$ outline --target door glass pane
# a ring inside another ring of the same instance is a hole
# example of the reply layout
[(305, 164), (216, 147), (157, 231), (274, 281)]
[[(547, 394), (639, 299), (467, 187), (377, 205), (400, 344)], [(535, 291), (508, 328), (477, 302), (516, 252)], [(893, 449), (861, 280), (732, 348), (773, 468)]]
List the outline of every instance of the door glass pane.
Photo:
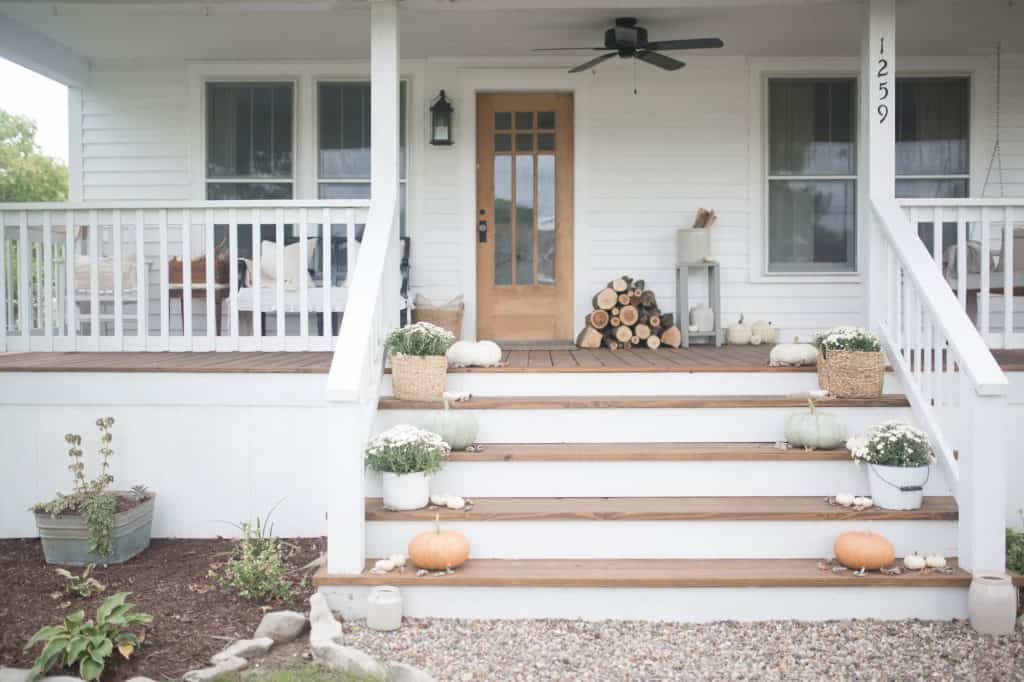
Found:
[(550, 130), (555, 128), (555, 112), (551, 111), (546, 112), (537, 112), (537, 128), (544, 129)]
[(533, 188), (534, 178), (534, 160), (532, 156), (517, 156), (515, 162), (515, 197), (515, 221), (516, 285), (532, 285), (534, 281), (534, 196)]
[(494, 116), (494, 126), (496, 130), (508, 130), (512, 128), (512, 116), (511, 112), (496, 112)]
[(532, 151), (533, 135), (529, 133), (524, 134), (516, 134), (516, 151)]
[(555, 157), (551, 155), (538, 155), (537, 160), (537, 208), (538, 212), (537, 229), (538, 250), (537, 283), (543, 285), (554, 285), (556, 281), (555, 276), (556, 223), (555, 202)]
[(496, 152), (508, 152), (512, 150), (511, 134), (495, 134), (494, 147)]
[(856, 194), (854, 180), (813, 181), (795, 180), (779, 180), (770, 182), (769, 269), (774, 271), (813, 272), (846, 272), (855, 270), (854, 241)]
[(533, 128), (533, 112), (516, 112), (515, 116), (516, 128), (521, 130), (524, 129), (528, 130)]
[(494, 281), (495, 285), (509, 285), (513, 284), (512, 265), (512, 156), (495, 156), (494, 161)]
[(554, 137), (554, 133), (540, 133), (538, 136), (538, 150), (543, 151), (553, 151), (555, 147)]

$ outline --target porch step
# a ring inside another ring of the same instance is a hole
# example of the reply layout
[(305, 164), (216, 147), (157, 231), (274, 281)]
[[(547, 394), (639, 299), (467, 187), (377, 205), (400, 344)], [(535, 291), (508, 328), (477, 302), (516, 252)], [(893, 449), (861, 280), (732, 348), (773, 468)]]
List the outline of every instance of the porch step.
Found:
[[(448, 404), (451, 409), (476, 410), (535, 410), (558, 409), (658, 409), (791, 408), (807, 406), (807, 395), (770, 395), (642, 396), (474, 396), (469, 399)], [(821, 407), (867, 407), (890, 408), (910, 407), (905, 395), (890, 394), (870, 399), (831, 398), (816, 402)], [(439, 410), (439, 403), (435, 401), (404, 401), (390, 396), (379, 399), (378, 407), (382, 410)]]
[(890, 521), (907, 520), (930, 521), (955, 521), (959, 517), (954, 497), (927, 497), (919, 510), (898, 511), (875, 508), (859, 511), (829, 504), (821, 497), (634, 497), (612, 498), (560, 498), (508, 497), (504, 498), (473, 498), (471, 508), (459, 510), (432, 507), (408, 511), (392, 511), (385, 508), (380, 498), (366, 498), (366, 520), (385, 522), (414, 521), (432, 521), (438, 514), (442, 521), (486, 521), (490, 522), (537, 521), (779, 521)]
[(414, 570), (377, 576), (365, 574), (354, 576), (330, 575), (323, 569), (314, 576), (314, 585), (326, 595), (332, 608), (351, 618), (365, 616), (367, 592), (377, 585), (394, 585), (402, 588), (404, 614), (409, 617), (496, 618), (556, 618), (662, 620), (690, 622), (777, 620), (781, 619), (826, 620), (850, 618), (900, 619), (911, 618), (946, 620), (966, 617), (969, 574), (958, 569), (950, 573), (905, 573), (894, 577), (875, 573), (861, 577), (819, 569), (819, 558), (733, 560), (729, 559), (597, 559), (498, 560), (472, 559), (449, 575), (417, 577)]
[(806, 450), (802, 448), (779, 449), (774, 443), (684, 443), (655, 442), (651, 443), (490, 443), (481, 445), (474, 452), (454, 451), (448, 457), (449, 462), (696, 462), (715, 462), (850, 461), (849, 451), (845, 449), (827, 450)]

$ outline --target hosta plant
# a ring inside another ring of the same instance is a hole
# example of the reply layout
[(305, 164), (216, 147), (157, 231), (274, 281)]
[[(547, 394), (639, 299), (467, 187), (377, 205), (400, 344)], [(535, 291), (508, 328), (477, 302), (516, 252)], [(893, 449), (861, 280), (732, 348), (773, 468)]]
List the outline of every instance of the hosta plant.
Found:
[(399, 474), (418, 473), (433, 474), (441, 469), (450, 451), (450, 447), (438, 434), (409, 425), (398, 425), (381, 433), (370, 440), (366, 449), (366, 462), (369, 469), (379, 472)]
[(65, 590), (68, 595), (81, 598), (88, 598), (105, 590), (105, 586), (90, 575), (96, 566), (93, 564), (88, 564), (80, 575), (76, 575), (67, 569), (61, 568), (55, 569), (56, 574), (65, 579)]
[(44, 645), (31, 670), (30, 679), (36, 679), (54, 668), (77, 668), (77, 673), (85, 681), (99, 680), (102, 675), (106, 664), (115, 649), (127, 660), (144, 639), (145, 633), (144, 626), (152, 622), (152, 615), (132, 612), (135, 605), (126, 601), (130, 593), (122, 592), (107, 598), (97, 610), (95, 620), (86, 620), (84, 611), (80, 610), (66, 616), (61, 624), (44, 627), (33, 636), (25, 647), (26, 651), (41, 643)]
[(815, 345), (826, 350), (838, 350), (868, 352), (878, 352), (881, 348), (880, 340), (876, 335), (863, 328), (842, 326), (833, 328), (826, 332), (818, 334), (815, 339)]
[(420, 322), (392, 331), (386, 340), (386, 348), (391, 353), (412, 356), (444, 356), (455, 339), (452, 333), (436, 325), (426, 322)]
[(901, 421), (893, 420), (871, 427), (866, 435), (850, 438), (847, 442), (847, 447), (855, 461), (883, 466), (906, 467), (916, 467), (930, 465), (933, 461), (933, 454), (926, 435), (921, 431)]

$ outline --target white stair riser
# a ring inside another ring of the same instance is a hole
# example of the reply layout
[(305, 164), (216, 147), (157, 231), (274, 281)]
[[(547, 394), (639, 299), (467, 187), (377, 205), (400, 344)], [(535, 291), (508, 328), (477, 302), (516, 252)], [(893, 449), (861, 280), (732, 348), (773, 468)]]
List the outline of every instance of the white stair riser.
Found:
[[(494, 373), (473, 372), (469, 373), (452, 373), (447, 376), (446, 390), (465, 392), (489, 396), (576, 396), (599, 395), (781, 395), (819, 390), (817, 374), (812, 372), (712, 372), (560, 373), (511, 372)], [(885, 383), (885, 393), (902, 393), (901, 384), (894, 374), (888, 372)], [(387, 373), (382, 380), (382, 395), (393, 396), (391, 375)]]
[[(472, 410), (480, 423), (479, 442), (547, 443), (564, 442), (773, 442), (783, 439), (786, 418), (802, 408), (751, 407), (747, 408), (700, 408), (510, 409)], [(889, 419), (901, 419), (914, 423), (909, 408), (867, 407), (829, 407), (825, 410), (842, 416), (850, 434), (862, 433), (870, 426)], [(380, 431), (398, 424), (424, 424), (432, 417), (432, 410), (398, 410), (378, 411), (374, 429)]]
[[(620, 558), (682, 558), (691, 559), (747, 558), (751, 559), (831, 557), (835, 538), (841, 533), (853, 530), (870, 530), (882, 534), (894, 544), (898, 557), (915, 552), (940, 552), (947, 556), (957, 554), (957, 530), (955, 521), (566, 521), (510, 521), (446, 522), (443, 527), (463, 533), (469, 540), (473, 558), (537, 559)], [(417, 534), (433, 528), (433, 521), (370, 521), (366, 530), (366, 551), (368, 557), (385, 557), (395, 553), (406, 553), (409, 541)]]
[[(862, 495), (869, 495), (866, 469), (850, 461), (722, 462), (695, 461), (671, 462), (463, 462), (451, 462), (431, 480), (431, 492), (473, 497), (659, 497), (692, 496), (826, 496), (844, 492)], [(929, 495), (950, 495), (938, 467), (934, 467), (925, 493)], [(369, 471), (367, 478), (367, 496), (381, 497), (380, 475)]]
[[(408, 617), (434, 617), (484, 619), (521, 619), (554, 618), (597, 620), (613, 619), (681, 622), (750, 621), (795, 619), (809, 621), (860, 619), (900, 620), (913, 618), (927, 620), (964, 619), (967, 615), (967, 588), (842, 587), (758, 588), (582, 588), (445, 587), (443, 578), (425, 577), (424, 586), (402, 587), (404, 615)], [(369, 587), (320, 587), (332, 608), (347, 618), (365, 618)]]

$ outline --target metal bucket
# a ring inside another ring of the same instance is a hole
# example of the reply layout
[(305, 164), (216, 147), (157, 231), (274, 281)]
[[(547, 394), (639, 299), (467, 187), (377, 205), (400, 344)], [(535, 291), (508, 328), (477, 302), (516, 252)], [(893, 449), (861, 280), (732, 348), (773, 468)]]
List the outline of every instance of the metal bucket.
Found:
[(35, 515), (37, 528), (43, 547), (45, 559), (48, 564), (81, 566), (89, 564), (113, 564), (124, 563), (147, 548), (150, 543), (155, 494), (150, 493), (149, 498), (132, 509), (115, 514), (114, 521), (112, 550), (110, 556), (101, 556), (89, 551), (90, 542), (88, 529), (83, 518), (79, 515), (55, 517), (39, 513)]

